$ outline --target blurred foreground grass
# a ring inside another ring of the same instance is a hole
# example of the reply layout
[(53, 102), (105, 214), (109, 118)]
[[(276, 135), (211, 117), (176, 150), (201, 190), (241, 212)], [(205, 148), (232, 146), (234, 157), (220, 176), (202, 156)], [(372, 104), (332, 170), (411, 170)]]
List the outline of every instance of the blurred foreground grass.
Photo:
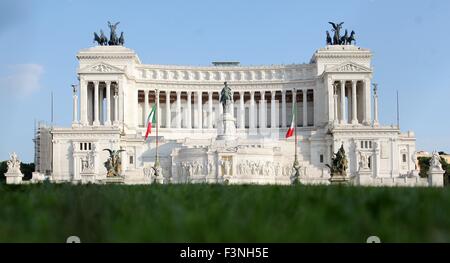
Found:
[(367, 188), (328, 186), (245, 186), (199, 185), (106, 186), (94, 185), (79, 186), (50, 184), (13, 186), (1, 184), (0, 189), (0, 242), (64, 242), (67, 237), (73, 235), (79, 236), (82, 242), (364, 242), (368, 236), (375, 235), (380, 237), (383, 242), (450, 242), (450, 189), (410, 188)]

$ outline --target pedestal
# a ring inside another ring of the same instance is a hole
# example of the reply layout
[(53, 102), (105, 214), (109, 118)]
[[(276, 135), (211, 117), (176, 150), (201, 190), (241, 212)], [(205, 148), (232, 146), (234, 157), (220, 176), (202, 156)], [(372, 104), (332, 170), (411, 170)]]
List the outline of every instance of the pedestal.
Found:
[(440, 169), (431, 168), (428, 172), (428, 180), (429, 186), (438, 187), (443, 187), (444, 185), (444, 170)]
[(34, 183), (42, 182), (46, 180), (46, 178), (44, 174), (37, 172), (32, 172), (32, 177), (30, 181)]
[(358, 174), (356, 180), (357, 185), (371, 185), (372, 181), (372, 171), (369, 169), (360, 169), (358, 172)]
[(109, 184), (123, 184), (124, 182), (124, 177), (120, 176), (113, 176), (109, 177), (105, 177), (107, 178), (103, 180), (104, 183)]
[(348, 184), (346, 183), (350, 180), (349, 179), (346, 175), (338, 174), (332, 174), (330, 180), (329, 178), (330, 183), (335, 185), (344, 184)]
[(19, 171), (15, 171), (5, 173), (6, 181), (7, 184), (21, 184), (22, 182), (23, 174)]
[(223, 116), (223, 134), (218, 135), (217, 139), (220, 140), (235, 140), (236, 138), (236, 130), (235, 119), (231, 113), (224, 113)]

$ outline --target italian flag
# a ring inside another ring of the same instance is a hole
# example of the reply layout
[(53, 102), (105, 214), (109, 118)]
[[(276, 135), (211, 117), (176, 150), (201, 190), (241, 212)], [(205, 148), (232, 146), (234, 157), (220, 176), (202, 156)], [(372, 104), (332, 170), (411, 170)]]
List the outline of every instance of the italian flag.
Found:
[(152, 125), (154, 122), (156, 125), (156, 104), (154, 104), (148, 116), (147, 121), (147, 128), (145, 136), (145, 140), (147, 140), (149, 134), (151, 133)]
[(293, 136), (295, 128), (296, 110), (296, 105), (294, 100), (292, 108), (292, 119), (291, 124), (285, 136), (286, 139), (292, 136)]

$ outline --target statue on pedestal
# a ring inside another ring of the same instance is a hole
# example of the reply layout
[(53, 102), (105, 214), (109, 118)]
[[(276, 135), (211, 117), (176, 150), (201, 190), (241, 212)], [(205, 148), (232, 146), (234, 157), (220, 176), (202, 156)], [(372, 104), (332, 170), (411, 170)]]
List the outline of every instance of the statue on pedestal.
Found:
[(330, 181), (333, 182), (343, 182), (348, 180), (346, 172), (348, 168), (348, 161), (346, 157), (344, 148), (342, 143), (340, 148), (336, 154), (333, 154), (332, 161), (332, 165), (326, 164), (330, 169), (331, 176)]
[(432, 186), (440, 187), (444, 186), (444, 176), (445, 170), (443, 170), (440, 161), (441, 158), (438, 152), (434, 151), (431, 158), (429, 165), (430, 165), (429, 169), (427, 173), (429, 185)]
[(223, 134), (218, 136), (218, 140), (224, 140), (230, 142), (236, 140), (236, 126), (235, 119), (233, 115), (233, 94), (230, 87), (228, 86), (227, 82), (224, 82), (224, 86), (220, 93), (220, 102), (223, 108), (223, 119), (222, 117), (223, 125)]
[(7, 161), (8, 170), (5, 174), (7, 184), (21, 184), (22, 182), (23, 175), (20, 169), (20, 165), (21, 163), (15, 152), (13, 152), (10, 156), (10, 160)]

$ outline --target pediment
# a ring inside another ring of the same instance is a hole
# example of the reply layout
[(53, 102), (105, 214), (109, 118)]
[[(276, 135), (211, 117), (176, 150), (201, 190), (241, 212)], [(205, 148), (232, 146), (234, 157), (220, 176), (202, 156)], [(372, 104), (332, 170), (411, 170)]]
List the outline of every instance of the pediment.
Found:
[(326, 72), (347, 72), (366, 73), (372, 73), (372, 70), (369, 68), (362, 65), (357, 64), (352, 62), (346, 62), (339, 65), (332, 67), (331, 68), (326, 70)]
[(102, 62), (96, 64), (87, 66), (79, 70), (79, 73), (122, 73), (125, 71), (124, 70), (118, 67)]

